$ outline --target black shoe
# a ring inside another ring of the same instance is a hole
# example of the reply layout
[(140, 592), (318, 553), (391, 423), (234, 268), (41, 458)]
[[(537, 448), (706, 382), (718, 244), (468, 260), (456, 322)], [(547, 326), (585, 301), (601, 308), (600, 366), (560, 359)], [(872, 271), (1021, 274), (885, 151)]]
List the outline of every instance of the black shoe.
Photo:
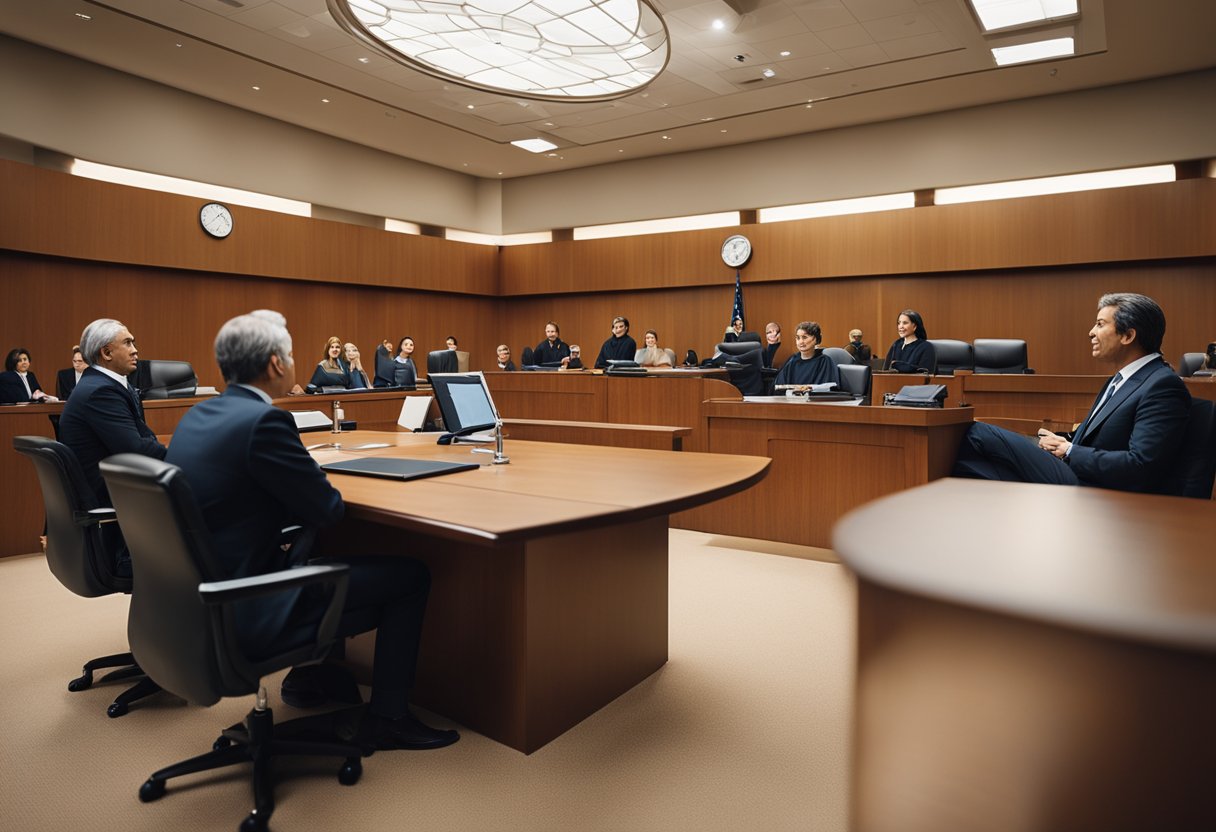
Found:
[(425, 750), (441, 748), (451, 745), (459, 740), (459, 733), (455, 730), (433, 728), (424, 724), (408, 710), (403, 717), (390, 720), (368, 714), (367, 722), (370, 729), (365, 736), (364, 745), (379, 750)]
[(293, 668), (284, 679), (280, 691), (282, 701), (289, 706), (303, 709), (319, 707), (333, 703), (344, 704), (360, 704), (362, 700), (357, 684), (349, 670), (337, 665), (324, 663)]

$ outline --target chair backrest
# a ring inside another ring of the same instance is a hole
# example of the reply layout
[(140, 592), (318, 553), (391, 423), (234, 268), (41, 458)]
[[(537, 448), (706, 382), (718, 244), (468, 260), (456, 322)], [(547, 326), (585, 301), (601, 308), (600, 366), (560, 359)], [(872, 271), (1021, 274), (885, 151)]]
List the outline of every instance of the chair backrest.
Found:
[(830, 358), (837, 367), (845, 365), (850, 365), (855, 363), (853, 356), (845, 349), (837, 347), (827, 347), (822, 350), (824, 355)]
[(731, 357), (726, 365), (730, 381), (745, 396), (764, 395), (765, 385), (762, 373), (762, 365), (761, 350), (758, 343), (745, 342), (723, 343), (721, 347), (737, 347), (750, 343), (751, 349), (734, 352), (723, 349), (723, 353)]
[(1184, 353), (1179, 363), (1178, 370), (1178, 375), (1185, 378), (1193, 376), (1195, 372), (1203, 367), (1205, 357), (1205, 353)]
[(950, 339), (931, 339), (930, 342), (935, 349), (937, 362), (937, 373), (952, 375), (956, 369), (971, 370), (976, 369), (975, 351), (972, 345), (965, 341)]
[(525, 346), (521, 349), (520, 354), (521, 366), (532, 366), (534, 363), (534, 357), (533, 348), (529, 346)]
[(674, 350), (670, 348), (664, 348), (664, 351), (667, 355), (669, 359), (670, 363), (673, 367), (677, 365), (677, 359), (676, 354)]
[(684, 362), (684, 366), (695, 367), (699, 365), (699, 358), (695, 350), (690, 349), (687, 350)]
[(457, 373), (459, 364), (456, 352), (448, 349), (429, 351), (427, 358), (427, 372), (428, 376), (435, 373)]
[(469, 363), (470, 355), (468, 351), (460, 350), (453, 350), (453, 351), (457, 358), (457, 371), (462, 373), (469, 372)]
[(871, 368), (868, 364), (839, 364), (837, 368), (840, 376), (841, 389), (853, 395), (866, 399), (870, 398)]
[(150, 400), (194, 396), (197, 388), (197, 377), (190, 362), (175, 360), (141, 359), (134, 374), (133, 383), (138, 390), (141, 399)]
[(739, 334), (739, 342), (750, 342), (761, 343), (762, 341), (760, 334), (755, 331), (744, 331)]
[(980, 374), (1024, 374), (1028, 368), (1027, 346), (1026, 341), (1019, 339), (974, 339), (975, 373)]
[(1204, 399), (1192, 398), (1189, 420), (1182, 448), (1179, 453), (1179, 471), (1175, 493), (1180, 496), (1208, 499), (1212, 496), (1213, 485), (1216, 480), (1216, 403)]
[(758, 352), (763, 348), (759, 342), (745, 341), (741, 340), (736, 342), (722, 342), (717, 345), (715, 352), (731, 356), (740, 356), (750, 352)]
[(64, 586), (77, 595), (94, 597), (131, 590), (131, 579), (115, 574), (115, 549), (122, 544), (120, 536), (86, 520), (88, 511), (97, 507), (96, 498), (84, 477), (74, 452), (62, 443), (39, 436), (16, 436), (13, 449), (32, 460), (43, 496), (47, 525), (47, 545), (46, 558), (49, 569)]

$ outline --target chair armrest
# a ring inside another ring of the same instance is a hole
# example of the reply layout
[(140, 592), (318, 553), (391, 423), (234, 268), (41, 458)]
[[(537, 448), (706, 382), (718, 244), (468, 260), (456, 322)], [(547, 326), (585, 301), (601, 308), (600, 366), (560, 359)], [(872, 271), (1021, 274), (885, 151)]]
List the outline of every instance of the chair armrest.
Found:
[(97, 508), (86, 511), (78, 511), (73, 513), (73, 519), (77, 526), (88, 527), (104, 523), (116, 521), (116, 510), (111, 507), (105, 507), (103, 508)]
[(345, 583), (349, 564), (319, 564), (304, 566), (255, 576), (199, 584), (199, 595), (206, 605), (220, 605), (310, 585), (328, 585)]

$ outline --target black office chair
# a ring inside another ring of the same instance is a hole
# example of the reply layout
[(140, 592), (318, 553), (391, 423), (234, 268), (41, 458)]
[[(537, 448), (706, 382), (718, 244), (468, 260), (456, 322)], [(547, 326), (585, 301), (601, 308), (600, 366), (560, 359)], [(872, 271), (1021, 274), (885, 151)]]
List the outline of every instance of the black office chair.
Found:
[(741, 341), (735, 342), (723, 342), (718, 344), (716, 350), (725, 360), (722, 365), (727, 369), (730, 382), (745, 396), (764, 395), (766, 391), (762, 371), (761, 346), (759, 341)]
[(938, 374), (953, 375), (956, 370), (975, 370), (976, 361), (974, 347), (969, 343), (964, 341), (951, 339), (931, 339), (930, 342), (933, 346), (936, 354), (937, 364), (936, 370)]
[(198, 380), (191, 364), (185, 361), (175, 360), (141, 359), (134, 374), (134, 384), (142, 400), (151, 400), (190, 397), (195, 396)]
[(459, 362), (455, 351), (448, 349), (429, 351), (427, 358), (427, 376), (437, 373), (455, 373), (459, 371)]
[(750, 342), (761, 343), (762, 341), (760, 334), (755, 331), (744, 331), (739, 334), (739, 342)]
[[(45, 507), (47, 536), (46, 559), (49, 568), (62, 585), (83, 598), (131, 592), (132, 579), (115, 572), (115, 551), (122, 545), (115, 521), (115, 509), (97, 507), (94, 493), (85, 480), (75, 454), (66, 445), (40, 436), (16, 436), (13, 449), (32, 460), (38, 477)], [(69, 692), (84, 691), (94, 685), (94, 671), (115, 668), (96, 681), (101, 683), (134, 679), (136, 683), (119, 694), (106, 712), (112, 718), (127, 714), (130, 704), (160, 690), (159, 686), (146, 676), (129, 651), (88, 660), (83, 666), (82, 675), (68, 682)]]
[(974, 370), (976, 374), (1027, 374), (1035, 372), (1028, 367), (1027, 346), (1026, 341), (1019, 339), (974, 339)]
[(526, 346), (521, 349), (520, 353), (521, 367), (526, 366), (534, 366), (534, 353), (533, 348), (529, 346)]
[(850, 365), (856, 363), (854, 358), (848, 351), (843, 348), (833, 347), (827, 347), (822, 350), (823, 354), (830, 358), (837, 367), (844, 365)]
[(1180, 377), (1192, 377), (1199, 370), (1203, 368), (1205, 353), (1184, 353), (1179, 363), (1177, 372)]
[[(272, 767), (275, 756), (318, 755), (344, 758), (337, 779), (351, 786), (362, 776), (361, 751), (355, 744), (315, 738), (354, 715), (349, 711), (275, 724), (260, 679), (267, 674), (324, 656), (332, 645), (345, 598), (349, 567), (344, 564), (306, 566), (247, 578), (223, 580), (209, 543), (210, 537), (188, 483), (178, 467), (141, 455), (119, 454), (99, 465), (122, 522), (136, 572), (127, 630), (133, 652), (143, 667), (167, 689), (194, 704), (210, 706), (224, 697), (258, 693), (257, 702), (242, 724), (224, 731), (209, 752), (155, 771), (138, 791), (145, 803), (164, 796), (167, 779), (252, 761), (255, 808), (240, 826), (242, 832), (265, 830), (274, 809)], [(242, 652), (233, 607), (236, 602), (304, 588), (322, 587), (332, 595), (315, 633), (267, 658), (255, 659)], [(345, 724), (346, 735), (353, 736), (358, 724)]]
[(862, 399), (862, 404), (869, 404), (871, 396), (870, 390), (871, 384), (871, 367), (867, 364), (852, 363), (854, 364), (842, 364), (837, 367), (840, 377), (840, 389)]
[(1216, 476), (1216, 403), (1204, 399), (1192, 398), (1189, 420), (1178, 460), (1178, 470), (1174, 493), (1179, 496), (1206, 499), (1211, 498)]

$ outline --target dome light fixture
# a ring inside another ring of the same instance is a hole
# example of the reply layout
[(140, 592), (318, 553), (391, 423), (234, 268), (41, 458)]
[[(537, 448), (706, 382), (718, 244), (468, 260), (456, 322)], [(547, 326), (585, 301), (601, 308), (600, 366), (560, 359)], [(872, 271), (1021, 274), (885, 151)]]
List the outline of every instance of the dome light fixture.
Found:
[(668, 32), (662, 18), (648, 0), (400, 0), (326, 0), (332, 17), (342, 28), (366, 46), (399, 63), (432, 76), (477, 89), (520, 98), (554, 101), (603, 101), (623, 97), (647, 86), (665, 69), (670, 55)]

